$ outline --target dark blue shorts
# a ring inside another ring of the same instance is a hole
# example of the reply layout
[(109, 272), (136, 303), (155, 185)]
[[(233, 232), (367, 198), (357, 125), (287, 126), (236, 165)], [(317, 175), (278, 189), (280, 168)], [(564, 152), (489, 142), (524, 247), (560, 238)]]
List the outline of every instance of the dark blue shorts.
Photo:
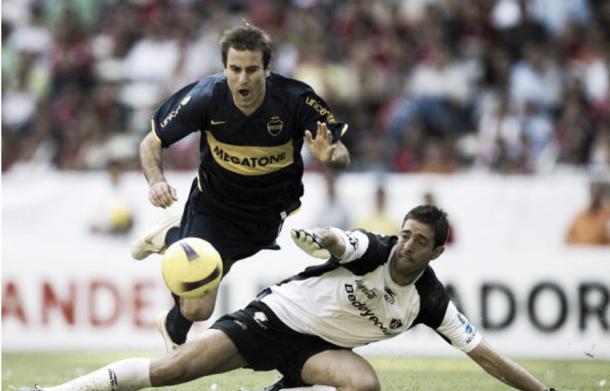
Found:
[(223, 260), (224, 274), (228, 273), (233, 263), (241, 259), (251, 256), (264, 249), (279, 250), (280, 246), (276, 243), (276, 239), (281, 229), (283, 221), (278, 218), (278, 222), (254, 221), (246, 219), (239, 219), (233, 216), (220, 216), (211, 212), (200, 211), (193, 207), (193, 192), (197, 191), (195, 181), (191, 190), (191, 196), (185, 206), (180, 226), (180, 238), (191, 237), (197, 237), (205, 240), (212, 244), (220, 254)]
[(328, 350), (340, 350), (347, 349), (328, 342), (316, 336), (300, 333), (291, 329), (280, 320), (267, 305), (259, 301), (253, 301), (243, 309), (224, 316), (218, 319), (210, 328), (223, 331), (233, 342), (240, 353), (248, 363), (247, 367), (259, 371), (264, 371), (276, 369), (289, 379), (291, 386), (305, 386), (301, 378), (301, 371), (307, 359), (320, 352)]

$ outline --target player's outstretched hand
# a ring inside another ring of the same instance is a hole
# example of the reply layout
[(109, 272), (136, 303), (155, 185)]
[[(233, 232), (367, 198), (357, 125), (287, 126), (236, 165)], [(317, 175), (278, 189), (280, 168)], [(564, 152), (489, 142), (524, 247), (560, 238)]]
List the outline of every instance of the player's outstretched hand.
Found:
[(176, 190), (165, 181), (155, 183), (150, 186), (148, 196), (150, 201), (154, 206), (164, 208), (164, 209), (172, 205), (177, 199), (177, 195)]
[(332, 142), (332, 134), (325, 123), (318, 121), (317, 126), (316, 137), (314, 138), (310, 130), (305, 130), (305, 138), (308, 149), (314, 158), (325, 164), (331, 161), (335, 146)]
[(308, 254), (314, 257), (326, 259), (330, 258), (330, 252), (327, 250), (321, 247), (319, 240), (319, 236), (311, 230), (305, 229), (297, 229), (299, 230), (291, 229), (291, 236), (296, 245)]

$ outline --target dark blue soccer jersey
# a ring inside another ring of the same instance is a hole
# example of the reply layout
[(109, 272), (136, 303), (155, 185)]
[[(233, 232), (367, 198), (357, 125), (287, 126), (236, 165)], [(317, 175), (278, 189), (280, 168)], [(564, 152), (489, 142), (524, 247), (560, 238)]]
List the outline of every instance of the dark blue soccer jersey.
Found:
[(310, 130), (315, 137), (317, 126), (316, 121), (326, 122), (336, 143), (347, 129), (347, 125), (337, 122), (326, 103), (307, 84), (272, 73), (266, 80), (266, 95), (262, 104), (252, 115), (246, 116), (235, 106), (225, 76), (221, 74), (206, 77), (178, 91), (157, 109), (152, 119), (152, 127), (165, 149), (192, 132), (201, 132), (199, 178), (199, 192), (194, 206), (199, 210), (263, 220), (278, 220), (298, 208), (303, 191), (302, 181), (303, 165), (301, 154), (305, 130)]

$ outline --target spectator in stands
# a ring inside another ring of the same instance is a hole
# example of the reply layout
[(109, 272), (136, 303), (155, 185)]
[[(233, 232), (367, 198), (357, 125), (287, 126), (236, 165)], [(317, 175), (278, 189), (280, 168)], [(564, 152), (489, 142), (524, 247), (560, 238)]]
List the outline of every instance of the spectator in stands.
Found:
[[(79, 161), (84, 144), (106, 143), (106, 137), (90, 137), (94, 131), (84, 131), (89, 116), (75, 117), (69, 112), (68, 95), (77, 96), (79, 102), (88, 102), (107, 81), (117, 83), (119, 101), (128, 108), (125, 127), (120, 132), (130, 132), (139, 138), (147, 129), (141, 126), (164, 94), (215, 69), (219, 62), (214, 47), (221, 32), (236, 19), (247, 18), (272, 30), (279, 50), (273, 68), (286, 76), (305, 79), (318, 88), (340, 116), (353, 125), (345, 142), (353, 153), (352, 170), (388, 169), (400, 172), (434, 171), (446, 173), (470, 165), (472, 154), (462, 146), (474, 134), (488, 103), (508, 89), (513, 113), (521, 120), (520, 146), (529, 148), (519, 158), (532, 160), (508, 170), (503, 163), (492, 167), (506, 173), (533, 172), (554, 167), (555, 162), (581, 167), (599, 159), (598, 143), (610, 116), (610, 63), (606, 54), (610, 52), (610, 6), (606, 0), (475, 0), (463, 4), (456, 1), (367, 2), (274, 2), (272, 7), (259, 2), (131, 1), (4, 1), (2, 11), (2, 46), (3, 152), (3, 172), (17, 163), (37, 158), (59, 169), (89, 169)], [(570, 94), (561, 91), (576, 79), (582, 84), (586, 99), (576, 111)], [(194, 169), (198, 162), (168, 157), (169, 168)], [(493, 142), (503, 160), (512, 147), (506, 139)], [(565, 128), (573, 123), (588, 126), (583, 138)], [(53, 116), (54, 120), (49, 129), (33, 123)], [(556, 138), (560, 143), (575, 140), (579, 146), (559, 145), (559, 153), (554, 152)], [(438, 167), (439, 150), (450, 164)], [(190, 140), (185, 150), (197, 146), (197, 140)], [(55, 118), (58, 105), (64, 118)], [(23, 132), (14, 129), (24, 123)], [(67, 127), (70, 119), (78, 123)], [(585, 146), (591, 139), (594, 147)]]
[(326, 195), (326, 199), (322, 207), (318, 213), (318, 216), (314, 225), (319, 226), (330, 226), (342, 229), (347, 229), (349, 224), (349, 214), (344, 204), (338, 196), (336, 184), (337, 175), (334, 171), (326, 170), (324, 176)]
[(103, 198), (108, 202), (103, 207), (96, 210), (96, 216), (90, 227), (91, 232), (98, 234), (115, 235), (120, 236), (128, 234), (131, 230), (134, 224), (134, 214), (123, 193), (121, 186), (121, 181), (125, 170), (122, 163), (118, 160), (108, 161), (107, 167), (108, 179), (108, 195)]
[(593, 182), (590, 185), (590, 200), (587, 208), (576, 215), (570, 226), (565, 239), (567, 244), (574, 245), (610, 245), (610, 195), (608, 191), (609, 183)]
[(382, 183), (379, 183), (374, 194), (374, 209), (371, 213), (364, 216), (357, 220), (352, 226), (355, 227), (360, 227), (370, 231), (382, 234), (390, 234), (397, 231), (399, 226), (397, 221), (390, 215), (386, 209), (387, 199), (387, 195), (385, 187)]

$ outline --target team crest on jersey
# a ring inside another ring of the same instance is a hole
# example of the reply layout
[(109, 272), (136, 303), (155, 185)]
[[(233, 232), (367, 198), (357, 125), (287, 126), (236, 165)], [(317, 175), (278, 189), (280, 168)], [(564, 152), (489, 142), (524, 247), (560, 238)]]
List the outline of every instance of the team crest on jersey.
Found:
[(393, 304), (395, 303), (395, 299), (396, 293), (394, 292), (390, 289), (386, 287), (384, 288), (385, 292), (384, 297), (385, 301), (389, 303), (389, 304)]
[(273, 116), (267, 123), (267, 129), (269, 133), (273, 136), (276, 136), (280, 134), (283, 129), (283, 121), (280, 120), (279, 116)]
[(395, 329), (399, 328), (403, 325), (402, 320), (398, 319), (392, 319), (390, 322), (390, 329)]

